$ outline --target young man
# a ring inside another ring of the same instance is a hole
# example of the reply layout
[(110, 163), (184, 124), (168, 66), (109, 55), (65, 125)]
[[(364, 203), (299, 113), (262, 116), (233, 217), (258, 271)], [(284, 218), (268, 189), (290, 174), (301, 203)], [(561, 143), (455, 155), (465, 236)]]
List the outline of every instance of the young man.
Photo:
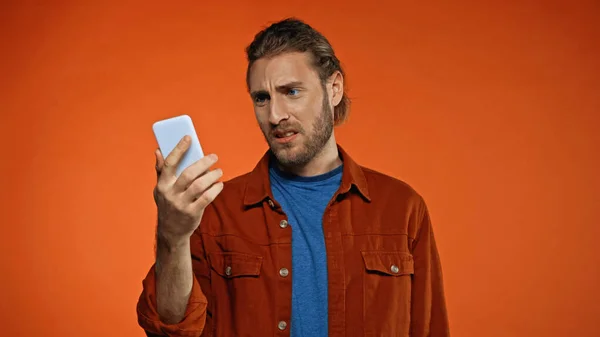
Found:
[(450, 336), (440, 262), (426, 205), (420, 195), (404, 182), (358, 165), (337, 142), (332, 128), (346, 119), (349, 103), (344, 90), (344, 72), (327, 39), (301, 20), (287, 19), (272, 25), (258, 34), (247, 49), (248, 62), (247, 83), (258, 122), (269, 147), (253, 171), (223, 183), (218, 181), (223, 172), (210, 169), (218, 159), (213, 155), (207, 156), (185, 170), (178, 179), (174, 174), (177, 163), (188, 147), (189, 140), (185, 138), (165, 160), (156, 150), (158, 180), (155, 191), (158, 216), (156, 261), (145, 278), (137, 309), (139, 323), (149, 336), (434, 336)]

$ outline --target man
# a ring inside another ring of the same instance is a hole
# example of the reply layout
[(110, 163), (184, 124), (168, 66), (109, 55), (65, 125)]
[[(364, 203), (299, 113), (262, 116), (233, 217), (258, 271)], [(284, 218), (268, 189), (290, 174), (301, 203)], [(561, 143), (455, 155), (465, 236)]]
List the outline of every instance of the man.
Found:
[(154, 192), (158, 213), (156, 261), (143, 282), (143, 290), (137, 306), (138, 321), (149, 336), (449, 336), (440, 262), (426, 205), (420, 195), (403, 182), (357, 164), (336, 141), (332, 128), (346, 119), (349, 105), (344, 89), (344, 72), (327, 39), (301, 20), (287, 19), (272, 25), (259, 33), (248, 47), (247, 84), (257, 120), (270, 148), (252, 171), (222, 184), (222, 171), (209, 169), (218, 161), (215, 155), (206, 156), (185, 170), (178, 179), (174, 174), (177, 163), (189, 145), (189, 139), (183, 139), (175, 150), (165, 158), (156, 150), (158, 181)]

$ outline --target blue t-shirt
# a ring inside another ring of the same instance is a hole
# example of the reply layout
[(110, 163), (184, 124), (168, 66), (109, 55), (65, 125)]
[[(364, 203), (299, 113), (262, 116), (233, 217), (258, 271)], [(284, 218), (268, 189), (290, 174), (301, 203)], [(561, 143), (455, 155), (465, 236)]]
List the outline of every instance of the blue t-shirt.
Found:
[(340, 186), (343, 166), (342, 165), (327, 173), (311, 177), (302, 177), (289, 174), (281, 171), (275, 165), (271, 165), (270, 172), (271, 186), (274, 198), (281, 206), (287, 216), (289, 225), (292, 229), (292, 267), (290, 273), (292, 277), (292, 304), (291, 337), (312, 336), (310, 337), (328, 336), (328, 298), (327, 261), (322, 222), (324, 211), (334, 194)]

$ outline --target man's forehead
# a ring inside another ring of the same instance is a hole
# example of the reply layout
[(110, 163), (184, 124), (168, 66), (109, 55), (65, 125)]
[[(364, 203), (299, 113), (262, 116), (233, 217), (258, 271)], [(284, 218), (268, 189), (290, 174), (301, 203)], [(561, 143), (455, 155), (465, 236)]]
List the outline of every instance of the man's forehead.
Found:
[(249, 82), (251, 90), (264, 90), (268, 86), (281, 86), (293, 82), (307, 82), (311, 81), (313, 76), (318, 76), (310, 64), (311, 60), (307, 53), (287, 53), (268, 58), (259, 59), (255, 62), (250, 70)]

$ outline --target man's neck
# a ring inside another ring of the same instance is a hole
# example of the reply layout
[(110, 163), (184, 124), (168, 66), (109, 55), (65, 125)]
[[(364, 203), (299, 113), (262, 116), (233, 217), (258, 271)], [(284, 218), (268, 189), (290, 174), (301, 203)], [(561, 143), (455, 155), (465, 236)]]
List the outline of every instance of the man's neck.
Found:
[(314, 176), (326, 173), (336, 168), (343, 163), (340, 157), (335, 139), (332, 137), (324, 147), (321, 152), (316, 155), (310, 162), (303, 166), (299, 167), (282, 167), (279, 163), (278, 165), (281, 170), (299, 176), (309, 177), (310, 176)]

